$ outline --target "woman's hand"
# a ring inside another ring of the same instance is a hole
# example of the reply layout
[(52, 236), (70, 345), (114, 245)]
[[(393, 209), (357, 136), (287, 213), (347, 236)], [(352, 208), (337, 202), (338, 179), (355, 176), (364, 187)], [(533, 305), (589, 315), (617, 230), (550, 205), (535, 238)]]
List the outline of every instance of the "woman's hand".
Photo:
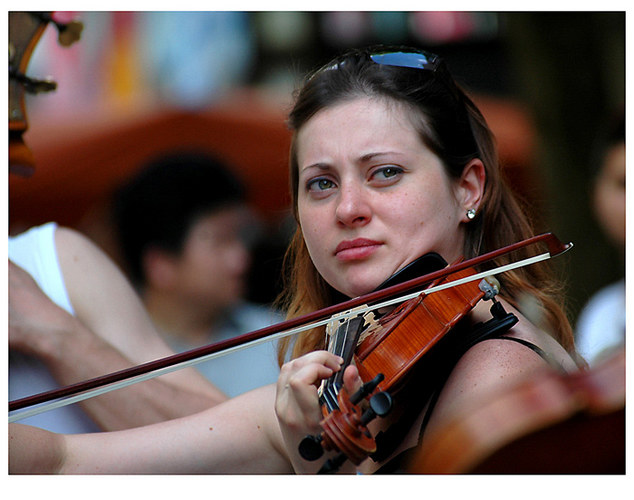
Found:
[(305, 436), (311, 434), (318, 434), (321, 430), (320, 423), (322, 415), (318, 398), (318, 388), (322, 380), (328, 378), (341, 369), (342, 358), (326, 351), (314, 351), (283, 365), (278, 379), (275, 409), (279, 424), (290, 459), (296, 472), (311, 472), (318, 469), (321, 464), (306, 461), (298, 454), (298, 445)]

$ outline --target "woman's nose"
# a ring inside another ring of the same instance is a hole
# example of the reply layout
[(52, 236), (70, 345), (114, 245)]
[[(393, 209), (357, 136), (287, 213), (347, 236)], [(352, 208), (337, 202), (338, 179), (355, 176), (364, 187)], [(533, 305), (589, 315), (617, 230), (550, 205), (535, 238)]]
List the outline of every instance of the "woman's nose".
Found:
[(371, 217), (371, 209), (368, 197), (368, 193), (364, 191), (363, 186), (354, 183), (340, 188), (338, 204), (337, 203), (336, 216), (338, 221), (347, 226), (362, 225), (367, 223)]

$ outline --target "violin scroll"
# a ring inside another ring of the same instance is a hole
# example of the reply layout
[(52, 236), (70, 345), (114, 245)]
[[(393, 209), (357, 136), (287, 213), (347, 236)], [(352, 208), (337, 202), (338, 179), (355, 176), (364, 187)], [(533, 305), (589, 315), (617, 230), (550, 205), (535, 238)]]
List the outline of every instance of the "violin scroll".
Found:
[[(338, 396), (339, 408), (332, 411), (325, 416), (322, 422), (323, 433), (316, 436), (306, 436), (299, 445), (299, 453), (305, 459), (311, 461), (319, 459), (325, 451), (340, 451), (339, 455), (333, 459), (328, 460), (321, 469), (319, 473), (334, 472), (347, 459), (357, 465), (376, 450), (376, 443), (366, 426), (376, 417), (385, 417), (392, 409), (393, 401), (388, 392), (375, 392), (376, 388), (385, 377), (379, 373), (374, 379), (362, 385), (360, 389), (350, 396), (343, 387)], [(368, 408), (362, 411), (359, 404), (371, 395), (368, 401)]]
[(9, 172), (28, 177), (34, 172), (34, 157), (22, 138), (28, 127), (26, 111), (24, 101), (26, 93), (50, 92), (56, 89), (56, 83), (47, 79), (36, 79), (25, 75), (32, 54), (48, 23), (53, 21), (59, 32), (58, 40), (61, 45), (68, 46), (79, 39), (83, 26), (79, 21), (71, 21), (67, 23), (56, 21), (51, 13), (41, 12), (9, 12)]

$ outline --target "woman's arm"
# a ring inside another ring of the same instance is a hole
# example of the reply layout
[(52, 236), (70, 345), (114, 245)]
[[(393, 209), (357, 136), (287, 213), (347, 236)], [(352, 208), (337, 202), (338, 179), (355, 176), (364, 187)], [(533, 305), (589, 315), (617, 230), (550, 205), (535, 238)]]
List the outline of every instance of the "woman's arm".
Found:
[(213, 408), (197, 414), (148, 426), (116, 432), (73, 435), (59, 435), (17, 424), (10, 424), (9, 473), (123, 474), (148, 474), (241, 473), (245, 474), (290, 473), (292, 469), (286, 455), (274, 410), (275, 386), (266, 386), (237, 397)]
[(11, 423), (9, 429), (8, 445), (9, 449), (8, 463), (9, 467), (9, 474), (49, 474), (59, 472), (64, 462), (65, 452), (65, 435), (57, 434), (42, 429), (21, 424)]

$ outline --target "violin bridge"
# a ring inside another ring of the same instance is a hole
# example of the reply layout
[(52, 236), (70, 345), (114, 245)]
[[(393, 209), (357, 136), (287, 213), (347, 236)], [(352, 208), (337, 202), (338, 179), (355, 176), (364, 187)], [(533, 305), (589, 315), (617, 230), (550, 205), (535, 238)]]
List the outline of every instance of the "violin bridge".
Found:
[(359, 345), (368, 337), (374, 333), (381, 328), (381, 326), (378, 321), (373, 311), (368, 311), (364, 316), (365, 323), (364, 324), (364, 328), (360, 335), (358, 340), (357, 345)]
[[(369, 306), (365, 305), (360, 305), (358, 307), (338, 313), (332, 316), (330, 320), (326, 325), (326, 332), (328, 340), (328, 350), (332, 352), (330, 348), (335, 338), (335, 335), (339, 327), (346, 321), (367, 311)], [(368, 315), (366, 314), (364, 318)]]

